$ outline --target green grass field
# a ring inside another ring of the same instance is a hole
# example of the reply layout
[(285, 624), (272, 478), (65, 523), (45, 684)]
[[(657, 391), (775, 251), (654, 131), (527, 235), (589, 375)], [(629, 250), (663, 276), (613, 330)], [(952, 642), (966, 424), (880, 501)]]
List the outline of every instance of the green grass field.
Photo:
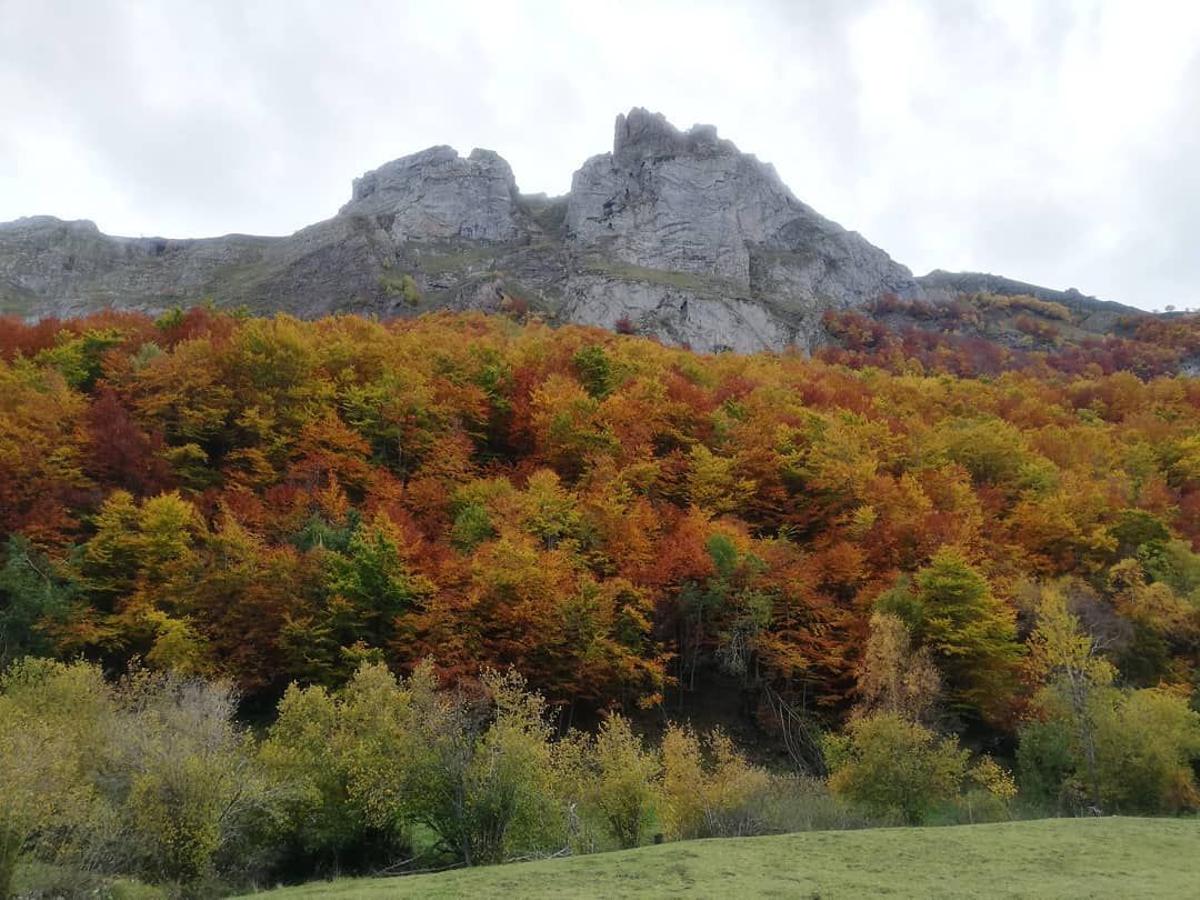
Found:
[(1108, 818), (1047, 820), (968, 826), (804, 833), (753, 838), (683, 842), (619, 852), (389, 879), (346, 879), (272, 891), (271, 898), (339, 897), (344, 898), (442, 897), (503, 898), (662, 897), (682, 896), (733, 899), (746, 897), (829, 898), (889, 897), (954, 898), (974, 897), (1091, 898), (1200, 897), (1200, 820)]

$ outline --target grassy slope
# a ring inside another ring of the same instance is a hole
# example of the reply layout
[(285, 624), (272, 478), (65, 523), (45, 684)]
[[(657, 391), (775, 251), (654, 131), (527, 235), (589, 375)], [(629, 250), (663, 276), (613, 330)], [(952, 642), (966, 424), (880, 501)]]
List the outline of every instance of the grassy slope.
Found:
[(628, 851), (400, 878), (314, 883), (273, 893), (281, 899), (309, 897), (381, 898), (404, 897), (584, 897), (685, 896), (721, 898), (748, 897), (852, 898), (870, 896), (947, 898), (978, 897), (1176, 898), (1200, 895), (1200, 820), (1105, 819), (1051, 820), (971, 826), (806, 833), (755, 838), (683, 842)]

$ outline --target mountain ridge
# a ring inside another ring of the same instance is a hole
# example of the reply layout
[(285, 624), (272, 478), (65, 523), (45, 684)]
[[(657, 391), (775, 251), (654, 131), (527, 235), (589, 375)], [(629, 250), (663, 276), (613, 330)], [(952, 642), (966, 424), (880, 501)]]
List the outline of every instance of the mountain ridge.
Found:
[(0, 311), (30, 317), (75, 315), (110, 306), (156, 312), (210, 298), (220, 305), (311, 316), (345, 311), (396, 317), (437, 309), (499, 311), (530, 308), (550, 320), (634, 331), (704, 351), (811, 350), (827, 341), (822, 318), (831, 311), (864, 308), (881, 297), (945, 300), (966, 292), (1023, 293), (1077, 305), (1103, 331), (1118, 316), (1141, 315), (1141, 310), (979, 273), (931, 273), (920, 278), (854, 231), (847, 230), (797, 199), (773, 168), (703, 124), (682, 132), (659, 114), (636, 108), (616, 118), (612, 150), (587, 159), (575, 173), (570, 192), (557, 198), (521, 193), (509, 163), (493, 151), (478, 149), (463, 157), (449, 146), (437, 146), (391, 161), (354, 179), (350, 199), (334, 216), (282, 237), (237, 234), (191, 239), (106, 236), (89, 220), (66, 221), (39, 215), (0, 224)]

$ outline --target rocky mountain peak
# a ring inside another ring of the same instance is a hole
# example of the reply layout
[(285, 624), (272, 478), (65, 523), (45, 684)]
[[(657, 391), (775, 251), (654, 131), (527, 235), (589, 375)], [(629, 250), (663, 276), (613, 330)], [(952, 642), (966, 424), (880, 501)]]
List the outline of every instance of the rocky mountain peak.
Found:
[(732, 142), (718, 138), (716, 126), (695, 124), (688, 132), (682, 132), (674, 126), (660, 113), (652, 113), (643, 108), (635, 107), (627, 114), (618, 114), (614, 130), (613, 156), (628, 158), (650, 158), (680, 155), (713, 155), (719, 153), (738, 153)]
[(396, 240), (447, 239), (458, 238), (491, 241), (505, 241), (515, 237), (519, 229), (516, 219), (517, 185), (511, 168), (505, 160), (491, 150), (475, 149), (464, 159), (450, 146), (436, 146), (388, 163), (353, 180), (352, 200), (341, 208), (340, 216), (376, 216)]
[(637, 107), (616, 120), (614, 152), (589, 159), (573, 178), (565, 220), (573, 244), (644, 269), (686, 273), (705, 279), (715, 292), (748, 300), (770, 295), (797, 311), (819, 306), (856, 304), (884, 292), (912, 295), (920, 293), (908, 270), (889, 259), (886, 254), (797, 201), (772, 168), (719, 137), (712, 126), (697, 126), (683, 133), (661, 116)]
[(0, 226), (0, 311), (30, 316), (75, 314), (110, 305), (157, 311), (210, 298), (219, 304), (307, 315), (344, 311), (406, 316), (434, 309), (512, 309), (516, 300), (556, 321), (631, 330), (704, 351), (812, 348), (826, 338), (821, 317), (830, 309), (865, 305), (885, 294), (922, 298), (939, 292), (1005, 288), (994, 277), (936, 273), (921, 283), (885, 252), (798, 201), (771, 166), (745, 153), (707, 124), (680, 131), (662, 115), (638, 107), (616, 117), (612, 150), (584, 161), (564, 198), (522, 196), (508, 162), (490, 150), (475, 149), (464, 158), (450, 146), (435, 146), (389, 162), (354, 179), (350, 201), (335, 216), (280, 239), (240, 235), (194, 240), (111, 237), (90, 224), (36, 216)]

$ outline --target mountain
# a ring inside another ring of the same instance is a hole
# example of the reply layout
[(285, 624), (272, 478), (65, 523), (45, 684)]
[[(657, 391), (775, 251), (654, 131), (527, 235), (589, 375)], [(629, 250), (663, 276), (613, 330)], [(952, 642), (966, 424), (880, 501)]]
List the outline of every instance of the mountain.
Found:
[[(826, 340), (822, 319), (828, 311), (863, 307), (886, 295), (915, 301), (980, 290), (1001, 293), (1045, 291), (992, 276), (935, 272), (920, 279), (867, 240), (823, 217), (795, 197), (771, 168), (702, 124), (681, 132), (660, 115), (636, 108), (616, 120), (613, 150), (587, 160), (573, 177), (571, 192), (561, 198), (521, 194), (510, 166), (494, 152), (476, 149), (465, 159), (448, 146), (435, 147), (391, 162), (354, 180), (351, 198), (335, 216), (282, 238), (241, 235), (185, 240), (107, 236), (90, 221), (67, 221), (41, 216), (0, 224), (0, 311), (26, 316), (71, 315), (111, 306), (155, 312), (208, 299), (219, 305), (313, 316), (339, 311), (407, 316), (434, 309), (533, 310), (554, 321), (583, 323), (647, 334), (705, 351), (812, 348)], [(1113, 303), (1115, 315), (1139, 312)]]

